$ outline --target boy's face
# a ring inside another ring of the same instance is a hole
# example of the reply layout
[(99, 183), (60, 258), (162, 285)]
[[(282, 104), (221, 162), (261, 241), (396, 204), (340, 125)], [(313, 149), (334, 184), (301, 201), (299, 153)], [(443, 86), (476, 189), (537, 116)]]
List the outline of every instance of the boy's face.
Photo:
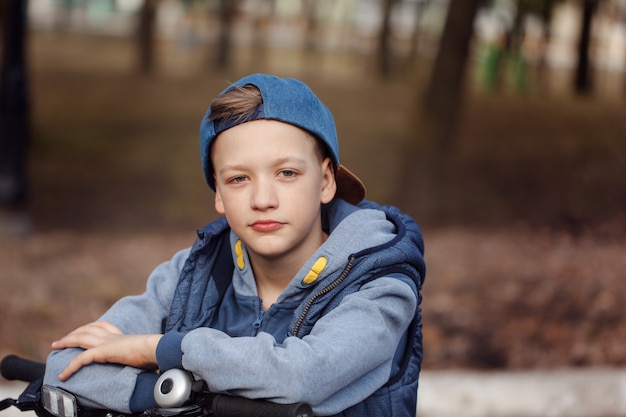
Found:
[(335, 195), (336, 187), (330, 158), (321, 159), (317, 150), (315, 139), (302, 129), (285, 123), (271, 120), (255, 120), (238, 125), (221, 133), (212, 146), (212, 159), (216, 186), (215, 207), (220, 214), (225, 215), (232, 229), (245, 243), (252, 261), (256, 257), (277, 261), (287, 256), (291, 262), (305, 262), (324, 240), (320, 216), (321, 204), (330, 202)]

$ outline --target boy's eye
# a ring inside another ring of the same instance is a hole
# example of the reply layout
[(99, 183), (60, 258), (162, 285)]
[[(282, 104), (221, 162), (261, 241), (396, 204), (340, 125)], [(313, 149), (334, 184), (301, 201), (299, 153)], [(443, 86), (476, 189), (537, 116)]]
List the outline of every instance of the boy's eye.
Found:
[(296, 172), (292, 170), (282, 170), (281, 172), (280, 170), (280, 175), (284, 177), (294, 177), (296, 174)]
[(247, 178), (246, 177), (242, 175), (243, 176), (238, 176), (234, 177), (229, 180), (230, 183), (240, 183), (246, 181)]

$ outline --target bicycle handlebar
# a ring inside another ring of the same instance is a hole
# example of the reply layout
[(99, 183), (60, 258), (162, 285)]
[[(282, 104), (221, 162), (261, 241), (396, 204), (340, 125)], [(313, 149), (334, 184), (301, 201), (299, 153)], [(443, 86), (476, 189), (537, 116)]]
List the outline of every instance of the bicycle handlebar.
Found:
[(212, 412), (215, 417), (310, 417), (314, 417), (310, 406), (304, 403), (284, 404), (280, 404), (262, 400), (254, 400), (238, 397), (223, 395), (216, 395), (212, 403)]
[(45, 371), (45, 364), (43, 363), (22, 358), (15, 355), (9, 355), (4, 357), (0, 364), (0, 372), (3, 377), (8, 380), (16, 380), (26, 382), (32, 382), (37, 380), (43, 376)]
[[(210, 394), (212, 398), (209, 416), (218, 417), (313, 417), (312, 409), (307, 403), (280, 404), (264, 400), (256, 400), (220, 394)], [(27, 382), (33, 382), (43, 377), (45, 370), (45, 364), (19, 357), (15, 355), (8, 355), (0, 362), (0, 373), (6, 380), (17, 380)], [(143, 413), (147, 416), (164, 416), (156, 408), (155, 412)], [(168, 417), (176, 417), (173, 413), (167, 412)]]

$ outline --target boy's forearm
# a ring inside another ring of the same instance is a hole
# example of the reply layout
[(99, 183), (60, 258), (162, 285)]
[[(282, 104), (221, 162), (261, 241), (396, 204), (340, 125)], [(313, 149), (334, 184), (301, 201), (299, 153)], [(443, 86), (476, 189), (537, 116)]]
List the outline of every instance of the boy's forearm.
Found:
[[(184, 354), (183, 364), (185, 368), (201, 376), (208, 384), (210, 390), (217, 392), (225, 391), (251, 398), (274, 398), (282, 402), (305, 401), (337, 412), (361, 400), (387, 381), (390, 375), (393, 359), (397, 345), (413, 316), (416, 302), (413, 291), (404, 283), (396, 279), (382, 279), (379, 284), (371, 284), (372, 288), (351, 296), (344, 306), (337, 307), (328, 317), (320, 319), (313, 332), (302, 339), (289, 337), (280, 346), (268, 333), (260, 333), (255, 337), (244, 337), (232, 338), (216, 329), (202, 328), (191, 331), (182, 339), (181, 350)], [(373, 322), (370, 317), (380, 317)]]
[(101, 409), (109, 409), (124, 413), (130, 412), (129, 404), (131, 396), (135, 389), (138, 375), (144, 371), (132, 367), (115, 364), (95, 364), (82, 368), (66, 381), (59, 381), (58, 376), (76, 354), (80, 353), (83, 349), (62, 349), (64, 350), (53, 351), (49, 356), (46, 363), (46, 370), (44, 378), (44, 384), (60, 387), (75, 395), (83, 406)]

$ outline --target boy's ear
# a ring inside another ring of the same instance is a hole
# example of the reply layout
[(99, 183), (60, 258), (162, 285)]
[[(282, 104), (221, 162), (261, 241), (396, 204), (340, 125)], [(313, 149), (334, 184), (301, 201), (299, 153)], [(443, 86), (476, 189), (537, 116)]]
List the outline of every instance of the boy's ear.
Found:
[(329, 203), (333, 199), (335, 195), (337, 190), (337, 186), (335, 178), (334, 168), (331, 159), (327, 157), (323, 162), (322, 167), (323, 180), (322, 184), (321, 195), (321, 203), (324, 204)]

